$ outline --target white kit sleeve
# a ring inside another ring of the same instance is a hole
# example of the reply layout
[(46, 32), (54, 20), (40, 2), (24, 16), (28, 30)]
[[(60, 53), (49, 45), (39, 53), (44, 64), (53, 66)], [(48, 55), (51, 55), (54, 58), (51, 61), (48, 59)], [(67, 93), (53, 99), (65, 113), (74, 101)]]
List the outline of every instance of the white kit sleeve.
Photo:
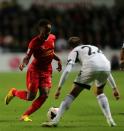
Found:
[(68, 76), (68, 75), (72, 68), (73, 64), (68, 64), (62, 74), (59, 82), (59, 87), (62, 87), (64, 83)]
[(108, 78), (108, 81), (112, 88), (113, 89), (117, 87), (114, 79), (111, 73)]

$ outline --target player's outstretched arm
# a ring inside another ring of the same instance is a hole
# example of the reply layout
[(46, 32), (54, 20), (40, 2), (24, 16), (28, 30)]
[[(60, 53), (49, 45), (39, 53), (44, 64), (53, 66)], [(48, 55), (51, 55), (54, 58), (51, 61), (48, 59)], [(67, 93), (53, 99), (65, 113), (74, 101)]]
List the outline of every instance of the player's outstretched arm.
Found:
[(30, 59), (33, 52), (32, 49), (28, 49), (28, 50), (25, 56), (22, 61), (23, 62), (19, 65), (19, 69), (22, 71), (24, 67), (26, 67), (28, 64)]
[(120, 94), (118, 90), (117, 86), (113, 77), (111, 73), (110, 74), (108, 78), (108, 81), (111, 86), (111, 87), (113, 90), (113, 94), (117, 101), (120, 97)]
[(29, 62), (29, 57), (27, 56), (26, 55), (23, 59), (22, 63), (19, 65), (19, 69), (22, 71), (24, 67), (26, 67)]
[(55, 99), (58, 99), (60, 95), (61, 89), (66, 79), (67, 79), (68, 75), (72, 68), (73, 64), (67, 64), (67, 65), (61, 76), (58, 86), (57, 90), (55, 94)]
[(60, 72), (62, 69), (62, 63), (59, 57), (54, 53), (54, 60), (58, 61), (58, 67), (56, 69)]

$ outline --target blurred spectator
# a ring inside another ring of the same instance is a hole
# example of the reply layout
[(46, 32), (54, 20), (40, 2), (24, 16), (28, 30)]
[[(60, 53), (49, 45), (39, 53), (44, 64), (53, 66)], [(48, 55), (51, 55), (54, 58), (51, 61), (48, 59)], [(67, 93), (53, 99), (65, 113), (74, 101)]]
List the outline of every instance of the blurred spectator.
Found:
[(113, 55), (111, 59), (111, 69), (114, 70), (118, 70), (119, 68), (119, 59), (117, 55)]
[[(105, 48), (108, 46), (113, 49), (115, 49), (120, 48), (124, 37), (124, 16), (123, 14), (124, 10), (123, 8), (113, 7), (97, 6), (99, 7), (89, 6), (91, 7), (77, 5), (73, 8), (66, 9), (64, 10), (60, 10), (54, 7), (45, 7), (42, 5), (34, 4), (33, 3), (29, 9), (24, 9), (17, 4), (15, 0), (13, 0), (11, 4), (11, 2), (3, 1), (3, 2), (0, 6), (0, 28), (1, 36), (6, 38), (6, 34), (8, 34), (13, 38), (11, 39), (16, 39), (15, 51), (25, 51), (26, 47), (25, 41), (27, 41), (31, 39), (32, 34), (35, 34), (33, 30), (32, 29), (35, 23), (41, 18), (46, 18), (51, 20), (54, 25), (53, 26), (54, 28), (52, 29), (53, 33), (57, 36), (56, 49), (56, 50), (61, 51), (64, 49), (68, 49), (66, 42), (66, 39), (71, 36), (76, 35), (82, 37), (83, 42), (86, 43), (93, 43), (98, 46)], [(11, 47), (5, 44), (8, 47), (10, 52), (12, 50), (11, 46), (15, 43), (11, 44), (10, 43)], [(1, 43), (0, 41), (0, 46), (2, 49)]]
[(63, 32), (60, 31), (58, 38), (56, 41), (55, 47), (56, 51), (60, 52), (68, 49), (68, 45), (67, 41), (64, 36)]
[(14, 42), (14, 38), (10, 35), (6, 35), (4, 38), (3, 43), (4, 43), (3, 47), (4, 46), (6, 50), (8, 50), (12, 48), (15, 43)]
[(60, 52), (68, 49), (67, 40), (63, 37), (59, 37), (56, 41), (55, 47), (56, 51)]

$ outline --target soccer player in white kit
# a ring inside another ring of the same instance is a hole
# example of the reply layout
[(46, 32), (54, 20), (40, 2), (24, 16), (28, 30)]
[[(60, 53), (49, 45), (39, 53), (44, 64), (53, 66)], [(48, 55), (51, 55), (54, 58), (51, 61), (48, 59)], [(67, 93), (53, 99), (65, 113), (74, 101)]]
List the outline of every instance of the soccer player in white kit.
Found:
[(81, 68), (79, 73), (74, 81), (74, 86), (71, 92), (67, 96), (64, 101), (62, 101), (60, 105), (59, 110), (56, 116), (52, 121), (43, 123), (42, 126), (49, 126), (49, 127), (57, 125), (64, 112), (69, 108), (71, 104), (80, 93), (82, 90), (86, 89), (90, 89), (93, 83), (95, 82), (96, 88), (96, 96), (99, 104), (103, 113), (106, 118), (107, 122), (109, 125), (110, 126), (116, 126), (116, 124), (113, 119), (110, 110), (108, 100), (106, 96), (103, 91), (105, 84), (106, 86), (107, 79), (109, 82), (113, 90), (113, 94), (117, 100), (118, 99), (120, 98), (119, 92), (117, 88), (116, 84), (111, 74), (111, 66), (109, 61), (105, 56), (100, 49), (95, 46), (89, 45), (79, 45), (77, 44), (81, 44), (80, 38), (78, 37), (70, 37), (69, 42), (69, 43), (72, 47), (76, 47), (69, 53), (68, 58), (68, 60), (67, 65), (63, 72), (59, 82), (58, 88), (55, 95), (56, 100), (59, 96), (60, 95), (60, 91), (64, 83), (67, 78), (68, 74), (71, 70), (74, 64), (77, 62), (81, 64)]

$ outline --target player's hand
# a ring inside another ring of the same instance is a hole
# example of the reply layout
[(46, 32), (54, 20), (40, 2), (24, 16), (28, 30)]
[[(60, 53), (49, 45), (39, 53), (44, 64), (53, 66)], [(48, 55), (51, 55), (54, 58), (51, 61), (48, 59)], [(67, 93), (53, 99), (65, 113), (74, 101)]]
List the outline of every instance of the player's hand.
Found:
[(55, 95), (55, 99), (58, 99), (60, 95), (60, 89), (62, 88), (59, 87), (56, 92)]
[(61, 61), (58, 61), (58, 67), (56, 69), (60, 72), (62, 69), (62, 65)]
[(120, 99), (120, 95), (118, 90), (115, 88), (113, 90), (113, 94), (116, 99), (116, 100)]
[(19, 67), (20, 70), (22, 71), (24, 67), (24, 65), (22, 64), (20, 64)]

